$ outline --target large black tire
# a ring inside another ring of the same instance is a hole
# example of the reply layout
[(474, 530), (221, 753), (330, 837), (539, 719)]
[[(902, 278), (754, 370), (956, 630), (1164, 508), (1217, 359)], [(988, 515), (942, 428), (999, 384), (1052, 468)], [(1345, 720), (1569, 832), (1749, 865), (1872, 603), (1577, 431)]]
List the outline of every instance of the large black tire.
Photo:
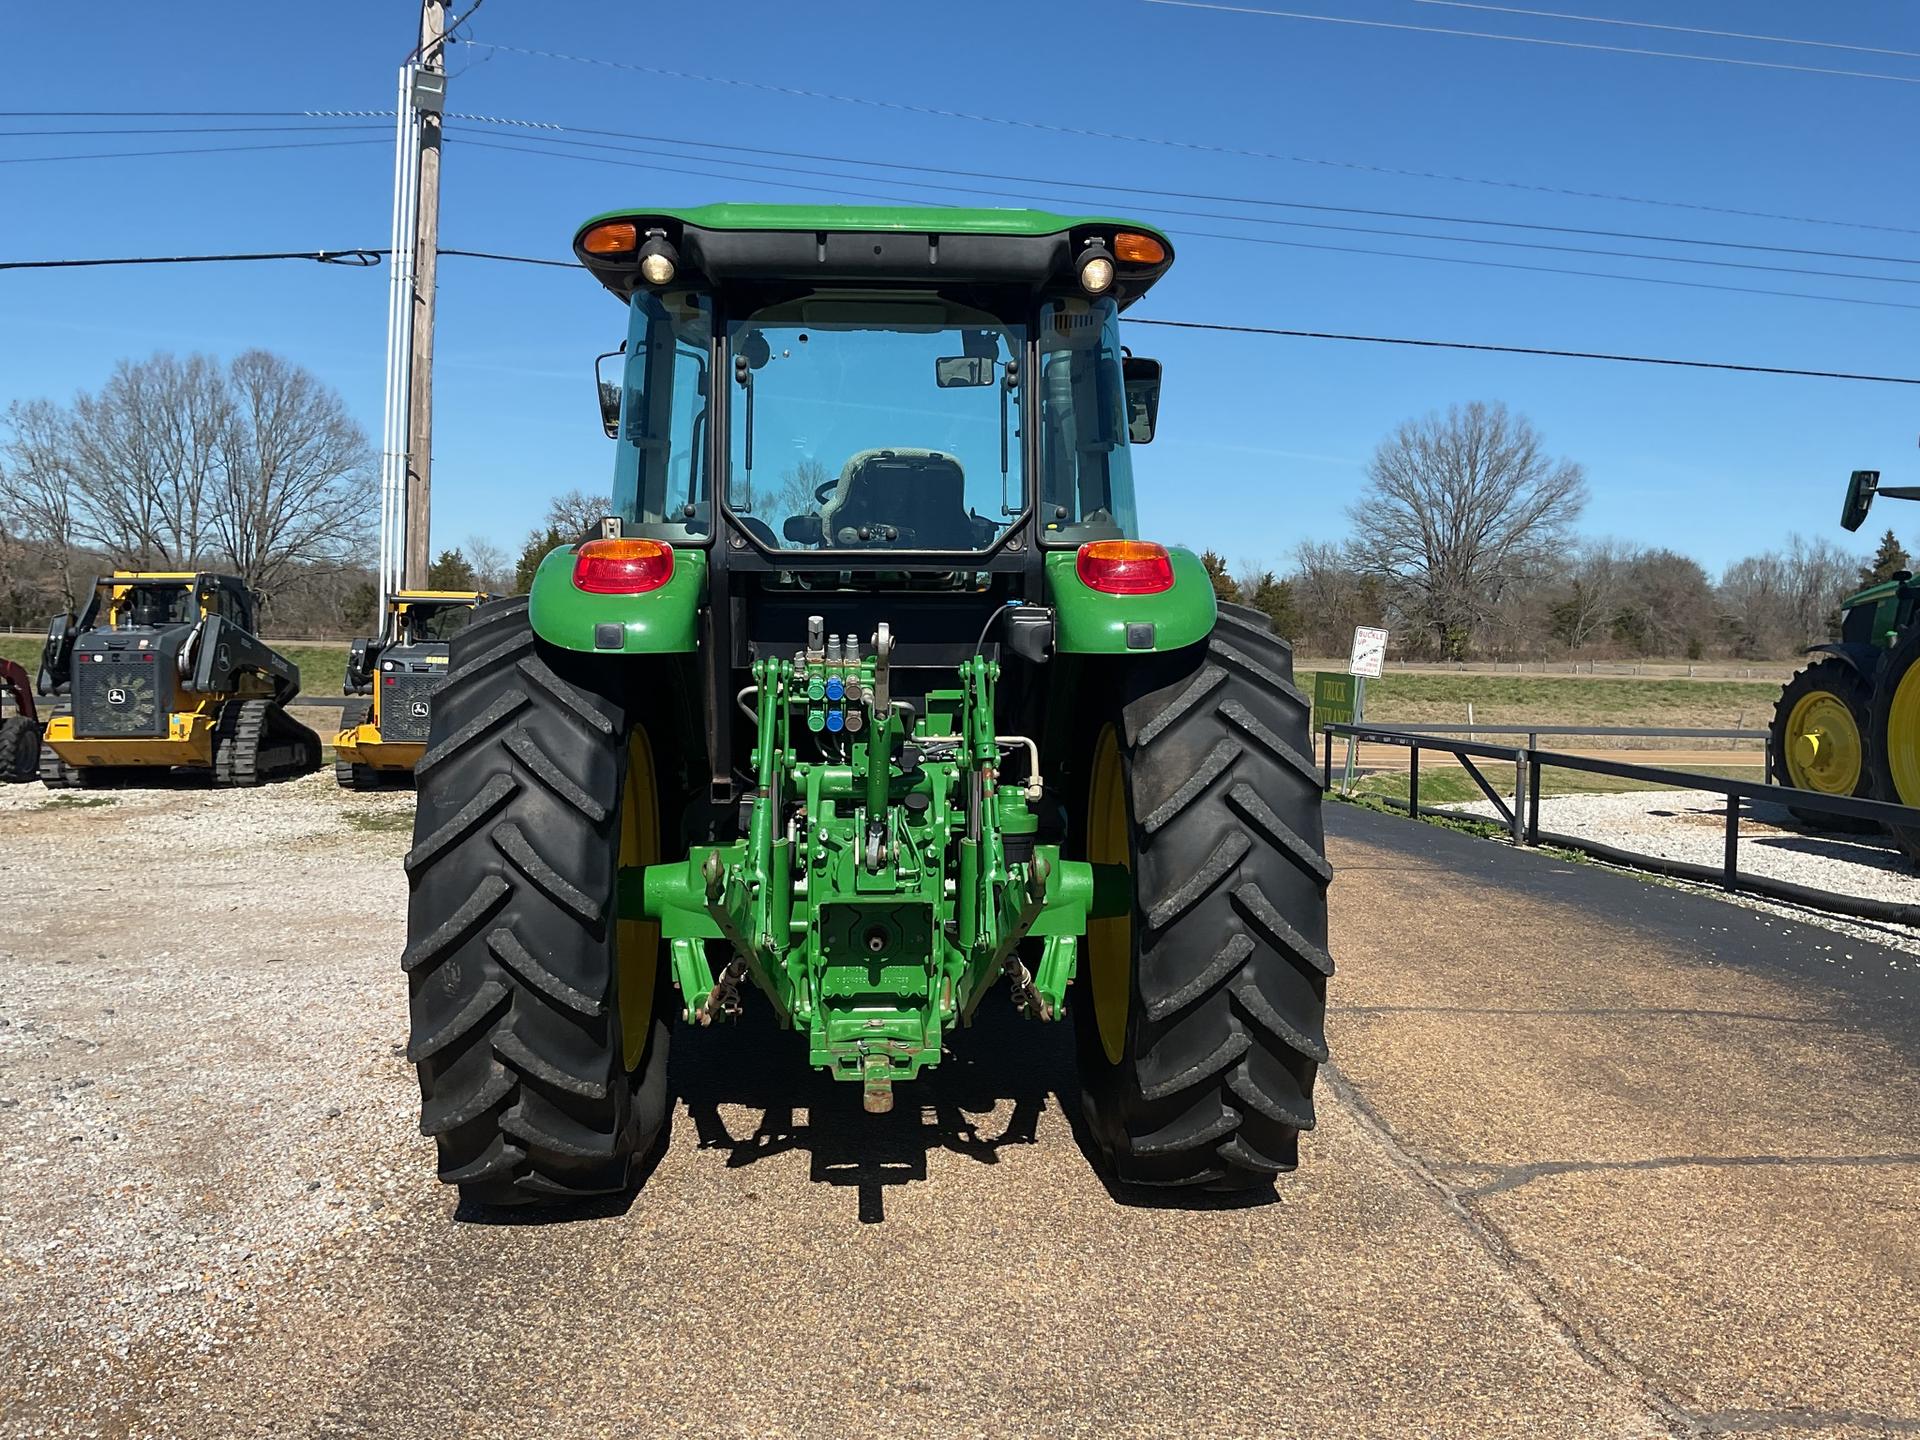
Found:
[[(376, 790), (383, 787), (383, 778), (380, 772), (370, 766), (341, 759), (336, 755), (334, 770), (335, 781), (341, 788), (358, 791)], [(355, 728), (365, 723), (371, 715), (371, 702), (363, 702), (358, 705), (350, 705), (344, 708), (339, 729), (343, 731)]]
[[(1771, 727), (1771, 744), (1782, 783), (1823, 793), (1871, 799), (1877, 794), (1868, 751), (1873, 685), (1850, 664), (1836, 657), (1817, 660), (1790, 677), (1776, 705)], [(1790, 812), (1809, 827), (1840, 833), (1871, 833), (1880, 829), (1876, 822), (1790, 806)], [(1807, 745), (1810, 719), (1821, 722), (1816, 747)], [(1841, 733), (1829, 733), (1836, 721)]]
[[(1238, 1190), (1263, 1186), (1298, 1163), (1298, 1133), (1313, 1126), (1312, 1086), (1327, 1052), (1324, 1036), (1325, 986), (1334, 966), (1327, 950), (1325, 890), (1332, 876), (1324, 857), (1319, 778), (1310, 758), (1307, 699), (1292, 683), (1292, 651), (1258, 612), (1226, 605), (1207, 643), (1159, 659), (1130, 661), (1095, 736), (1080, 803), (1086, 855), (1129, 863), (1136, 893), (1130, 920), (1094, 923), (1072, 999), (1087, 1132), (1101, 1159), (1122, 1184)], [(1125, 846), (1100, 840), (1102, 774), (1118, 763)], [(1124, 1023), (1104, 1023), (1096, 996), (1105, 987), (1125, 986)]]
[(39, 724), (23, 715), (14, 715), (0, 722), (0, 783), (23, 783), (35, 779), (38, 774), (41, 748), (41, 733)]
[[(1867, 751), (1877, 797), (1902, 805), (1920, 807), (1920, 626), (1909, 628), (1885, 656), (1875, 677), (1867, 727)], [(1920, 826), (1890, 825), (1886, 827), (1910, 858), (1920, 863)]]
[[(409, 877), (410, 1059), (416, 1064), (422, 1096), (421, 1130), (437, 1140), (440, 1178), (478, 1203), (507, 1206), (622, 1192), (667, 1124), (671, 989), (656, 931), (618, 923), (613, 907), (631, 756), (646, 753), (616, 686), (616, 663), (545, 646), (532, 633), (524, 596), (485, 605), (452, 642), (450, 672), (435, 696), (428, 749), (415, 771), (419, 795)], [(643, 1032), (631, 1048), (624, 1037), (629, 1024)]]

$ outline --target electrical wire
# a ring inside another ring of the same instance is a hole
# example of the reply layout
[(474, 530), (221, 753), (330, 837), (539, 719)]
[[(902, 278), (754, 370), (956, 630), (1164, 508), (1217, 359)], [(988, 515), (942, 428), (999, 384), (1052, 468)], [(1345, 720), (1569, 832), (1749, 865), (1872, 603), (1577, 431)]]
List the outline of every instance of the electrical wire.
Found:
[[(1184, 237), (1450, 264), (1744, 294), (1775, 298), (1792, 298), (1861, 306), (1920, 310), (1920, 304), (1868, 298), (1731, 285), (1550, 266), (1335, 245), (1184, 229)], [(659, 173), (684, 174), (710, 179), (737, 178), (712, 172), (643, 161), (621, 160), (599, 155), (586, 155), (462, 138), (459, 145), (633, 168)], [(755, 177), (757, 184), (905, 204), (921, 203), (918, 198)], [(720, 160), (708, 163), (743, 165), (749, 163)]]
[(355, 124), (309, 124), (278, 126), (215, 126), (148, 128), (95, 128), (60, 130), (36, 130), (0, 131), (0, 139), (64, 138), (83, 136), (124, 136), (128, 137), (188, 134), (242, 133), (249, 134), (285, 132), (308, 133), (349, 130), (384, 130), (386, 126)]
[(1920, 377), (1905, 377), (1868, 373), (1837, 371), (1563, 349), (1328, 332), (1128, 316), (1125, 324), (1188, 330), (1536, 356), (1797, 377), (1914, 386), (1920, 386)]
[(837, 93), (497, 43), (462, 40), (469, 47), (628, 72), (872, 108), (1063, 135), (1158, 146), (1184, 151), (1310, 165), (1379, 175), (1480, 185), (1494, 188), (1770, 220), (1823, 225), (1920, 236), (1920, 229), (1861, 221), (1752, 210), (1701, 203), (1434, 172), (1067, 125)]
[(1622, 46), (1441, 27), (1228, 4), (1217, 0), (1141, 0), (1142, 3), (1178, 8), (1260, 16), (1408, 32), (1412, 32), (1645, 57), (1652, 57), (1835, 77), (1920, 85), (1920, 77), (1816, 67), (1779, 61), (1769, 61)]
[(1877, 263), (1920, 265), (1920, 258), (1701, 238), (1657, 233), (1613, 230), (1434, 213), (1329, 205), (1232, 194), (1161, 189), (1114, 182), (1098, 182), (961, 169), (676, 137), (451, 111), (447, 120), (534, 131), (638, 141), (653, 145), (665, 145), (937, 175), (1246, 206), (1507, 229)]
[(363, 268), (374, 266), (391, 252), (385, 249), (349, 249), (335, 251), (261, 252), (176, 256), (85, 258), (27, 261), (0, 261), (0, 270), (78, 268), (108, 266), (164, 265), (256, 261), (301, 260)]
[(304, 142), (283, 142), (255, 145), (184, 148), (119, 152), (88, 152), (56, 156), (0, 157), (0, 165), (39, 163), (56, 163), (65, 161), (230, 154), (234, 153), (323, 148), (360, 145), (383, 145), (389, 142), (379, 137), (359, 140), (339, 140)]
[[(1857, 382), (1920, 386), (1920, 378), (1867, 373), (1552, 348), (1360, 334), (1129, 316), (1126, 324), (1196, 331), (1536, 356)], [(390, 254), (389, 250), (370, 247), (343, 251), (275, 252), (190, 256), (32, 261), (0, 261), (0, 269), (302, 259), (367, 266)], [(442, 247), (436, 254), (550, 268), (576, 269), (572, 262), (506, 253)]]
[(1462, 9), (1674, 33), (1828, 49), (1920, 60), (1920, 52), (1802, 38), (1729, 31), (1610, 17), (1584, 15), (1483, 3), (1478, 0), (1415, 0), (1416, 3)]
[[(1247, 224), (1530, 250), (1652, 262), (1881, 283), (1920, 284), (1920, 277), (1877, 275), (1691, 256), (1674, 256), (1592, 247), (1391, 229), (1153, 206), (1157, 214)], [(1046, 203), (1079, 203), (1077, 199), (1001, 189), (984, 189), (953, 184), (892, 178), (890, 184), (967, 195), (1037, 199)], [(741, 168), (864, 182), (868, 177), (742, 160), (718, 159), (709, 162)], [(623, 154), (652, 155), (655, 151), (552, 136), (543, 131), (523, 137), (535, 143), (614, 151)], [(477, 133), (466, 125), (449, 125), (446, 133), (462, 136)], [(703, 157), (671, 155), (666, 158), (700, 161)]]

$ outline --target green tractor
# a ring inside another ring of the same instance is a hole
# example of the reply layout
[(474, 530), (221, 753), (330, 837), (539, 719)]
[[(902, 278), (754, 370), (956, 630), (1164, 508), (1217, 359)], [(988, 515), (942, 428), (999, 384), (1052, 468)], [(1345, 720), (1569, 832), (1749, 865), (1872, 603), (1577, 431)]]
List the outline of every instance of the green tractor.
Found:
[(411, 1044), (441, 1178), (481, 1204), (536, 1203), (624, 1190), (666, 1134), (671, 1033), (762, 1007), (796, 1037), (792, 1062), (822, 1068), (878, 1113), (941, 1058), (996, 988), (1033, 1023), (1073, 1025), (1090, 1146), (1118, 1184), (1246, 1190), (1294, 1168), (1324, 1042), (1328, 880), (1306, 698), (1293, 684), (1291, 650), (1256, 612), (1219, 603), (1198, 557), (1139, 537), (1131, 451), (1154, 435), (1161, 367), (1124, 349), (1118, 319), (1172, 264), (1168, 237), (1137, 222), (1004, 210), (716, 205), (608, 213), (579, 230), (576, 255), (629, 312), (617, 381), (602, 380), (602, 419), (615, 443), (612, 516), (543, 560), (528, 596), (490, 603), (458, 635), (433, 710), (408, 869)]
[[(1904, 571), (1843, 598), (1840, 640), (1808, 648), (1817, 658), (1791, 677), (1777, 703), (1772, 726), (1772, 749), (1779, 778), (1785, 784), (1827, 795), (1886, 800), (1920, 806), (1920, 674), (1913, 673), (1920, 654), (1920, 627), (1913, 624), (1920, 597), (1920, 581)], [(1920, 487), (1880, 487), (1880, 472), (1863, 470), (1851, 474), (1841, 516), (1842, 527), (1853, 532), (1863, 523), (1876, 497), (1920, 500)], [(1858, 833), (1877, 830), (1874, 822), (1795, 808), (1797, 817), (1817, 828)], [(1896, 826), (1896, 838), (1911, 852), (1920, 856), (1920, 832)]]

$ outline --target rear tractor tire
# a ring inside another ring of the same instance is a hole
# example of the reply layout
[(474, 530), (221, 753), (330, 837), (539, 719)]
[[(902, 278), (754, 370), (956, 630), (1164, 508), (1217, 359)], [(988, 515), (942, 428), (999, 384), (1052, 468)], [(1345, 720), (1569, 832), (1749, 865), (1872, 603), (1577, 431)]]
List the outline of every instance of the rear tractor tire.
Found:
[(35, 779), (39, 772), (41, 753), (41, 733), (39, 724), (23, 715), (14, 715), (0, 722), (0, 783), (23, 783)]
[(1308, 700), (1292, 683), (1292, 652), (1257, 611), (1223, 605), (1212, 637), (1187, 651), (1129, 663), (1122, 691), (1095, 733), (1081, 805), (1087, 858), (1129, 867), (1135, 892), (1131, 916), (1092, 922), (1072, 1001), (1088, 1134), (1100, 1158), (1122, 1184), (1240, 1190), (1262, 1187), (1297, 1165), (1299, 1132), (1313, 1126), (1312, 1086), (1327, 1049), (1324, 1034), (1325, 987), (1334, 967), (1327, 950), (1325, 863), (1318, 773), (1309, 757)]
[[(1907, 806), (1920, 806), (1920, 626), (1909, 627), (1882, 661), (1874, 686), (1869, 715), (1867, 750), (1877, 798)], [(1891, 825), (1887, 828), (1910, 858), (1920, 863), (1920, 826)]]
[[(1867, 741), (1874, 686), (1845, 660), (1826, 657), (1807, 666), (1790, 678), (1777, 702), (1771, 728), (1772, 748), (1785, 784), (1828, 795), (1870, 799), (1876, 796), (1873, 768), (1869, 763)], [(1871, 833), (1880, 829), (1876, 822), (1790, 806), (1790, 812), (1808, 827), (1839, 833)]]
[(618, 866), (654, 863), (661, 857), (661, 777), (646, 728), (628, 712), (608, 661), (547, 646), (531, 630), (524, 596), (487, 604), (453, 641), (449, 673), (435, 697), (428, 748), (416, 769), (418, 804), (413, 847), (405, 861), (410, 887), (408, 946), (402, 961), (410, 988), (410, 1045), (422, 1093), (421, 1129), (438, 1143), (439, 1176), (473, 1202), (503, 1206), (571, 1200), (628, 1190), (640, 1162), (664, 1136), (670, 1109), (666, 1067), (674, 1006), (656, 925), (617, 919), (615, 889)]

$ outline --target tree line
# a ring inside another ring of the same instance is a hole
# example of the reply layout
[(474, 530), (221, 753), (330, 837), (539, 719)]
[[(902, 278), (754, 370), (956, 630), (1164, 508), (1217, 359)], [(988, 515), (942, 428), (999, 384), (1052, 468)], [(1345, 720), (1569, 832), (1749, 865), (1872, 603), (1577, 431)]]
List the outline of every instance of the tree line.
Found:
[(1576, 462), (1551, 458), (1532, 423), (1496, 403), (1477, 402), (1405, 422), (1380, 444), (1367, 468), (1365, 487), (1347, 513), (1353, 532), (1344, 542), (1306, 541), (1295, 549), (1289, 569), (1248, 562), (1235, 568), (1215, 549), (1202, 555), (1219, 597), (1263, 610), (1304, 655), (1344, 655), (1356, 624), (1392, 630), (1395, 655), (1433, 660), (1650, 657), (1764, 659), (1788, 657), (1837, 634), (1840, 599), (1854, 589), (1909, 568), (1909, 555), (1890, 529), (1871, 558), (1860, 557), (1823, 538), (1789, 537), (1783, 548), (1741, 558), (1713, 577), (1698, 561), (1674, 549), (1576, 534), (1588, 495), (1585, 472)]
[[(1401, 423), (1374, 451), (1344, 541), (1303, 541), (1285, 564), (1231, 563), (1215, 548), (1202, 555), (1219, 597), (1261, 609), (1306, 655), (1344, 654), (1356, 624), (1391, 629), (1396, 655), (1439, 660), (1644, 657), (1770, 659), (1790, 656), (1836, 633), (1839, 599), (1854, 587), (1908, 568), (1909, 556), (1890, 529), (1871, 558), (1856, 557), (1825, 538), (1790, 537), (1783, 548), (1741, 558), (1715, 576), (1680, 550), (1578, 535), (1589, 486), (1579, 463), (1552, 455), (1533, 424), (1497, 403), (1474, 402)], [(373, 625), (376, 468), (371, 444), (337, 393), (300, 365), (253, 349), (224, 364), (206, 354), (120, 362), (106, 384), (63, 405), (42, 398), (11, 403), (0, 443), (0, 625), (36, 629), (103, 568), (217, 570), (238, 575), (262, 596), (267, 624), (281, 636), (366, 634)], [(545, 553), (590, 531), (611, 506), (607, 497), (574, 490), (558, 496), (515, 552), (477, 535), (435, 554), (427, 582), (436, 589), (524, 593)], [(814, 475), (791, 482), (810, 496)]]

